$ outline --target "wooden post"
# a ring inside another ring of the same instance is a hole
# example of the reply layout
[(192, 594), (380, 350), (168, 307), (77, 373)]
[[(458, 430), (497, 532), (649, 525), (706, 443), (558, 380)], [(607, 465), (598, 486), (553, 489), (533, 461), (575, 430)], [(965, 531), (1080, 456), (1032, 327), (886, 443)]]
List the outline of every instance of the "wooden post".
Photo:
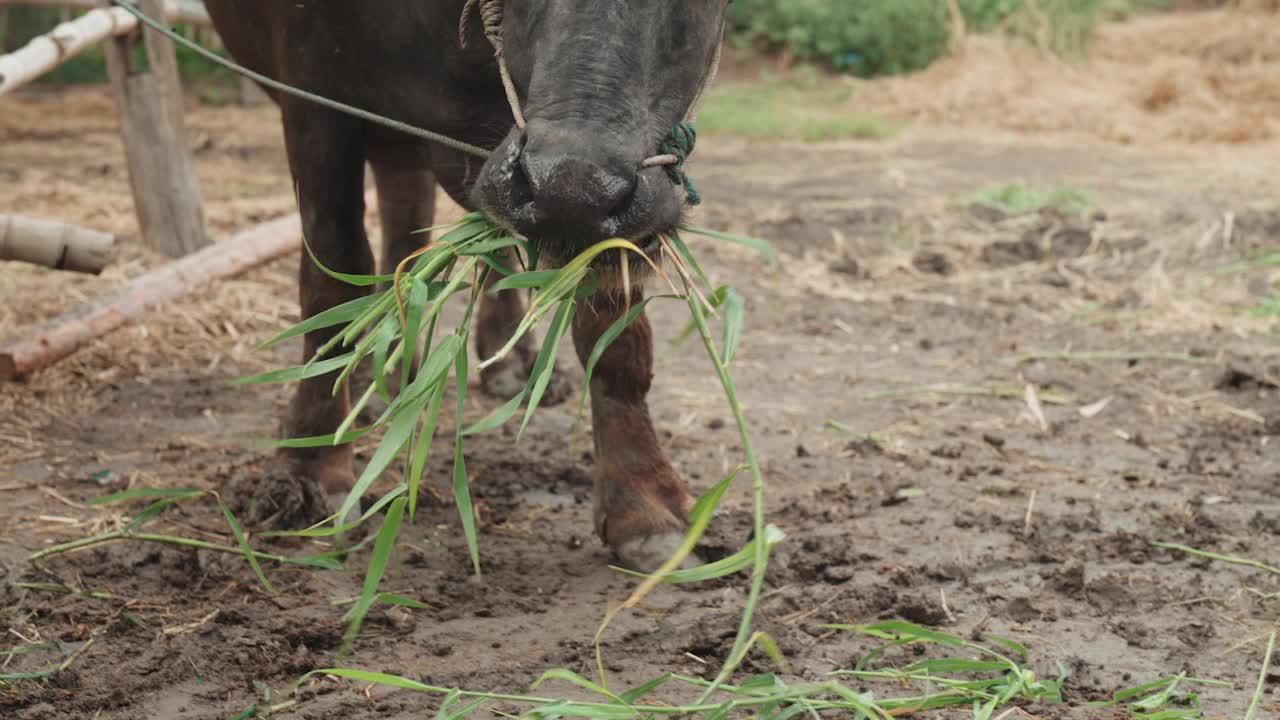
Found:
[[(199, 189), (194, 173), (183, 119), (182, 98), (175, 53), (171, 42), (154, 32), (141, 30), (139, 34), (108, 39), (103, 47), (122, 132), (134, 203), (142, 238), (146, 244), (172, 257), (184, 256), (209, 244), (205, 229)], [(164, 0), (139, 0), (138, 7), (152, 17), (165, 18)], [(139, 41), (144, 45), (148, 66), (144, 69), (135, 66), (132, 50)]]

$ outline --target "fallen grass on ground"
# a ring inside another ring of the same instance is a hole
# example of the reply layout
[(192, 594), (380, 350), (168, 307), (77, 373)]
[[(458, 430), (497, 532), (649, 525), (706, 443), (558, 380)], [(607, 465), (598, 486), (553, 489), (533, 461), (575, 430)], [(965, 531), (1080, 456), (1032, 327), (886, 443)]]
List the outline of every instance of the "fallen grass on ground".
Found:
[[(529, 687), (529, 694), (480, 692), (434, 686), (396, 675), (344, 668), (314, 670), (297, 682), (322, 675), (410, 690), (441, 698), (439, 716), (459, 720), (483, 712), (505, 716), (537, 719), (582, 718), (592, 719), (690, 717), (719, 720), (735, 716), (768, 719), (835, 716), (883, 720), (946, 708), (968, 708), (976, 720), (1010, 717), (1021, 705), (1055, 705), (1063, 702), (1063, 685), (1070, 675), (1059, 662), (1054, 677), (1041, 677), (1028, 664), (1029, 650), (1017, 640), (986, 634), (977, 642), (896, 619), (868, 626), (824, 625), (827, 631), (856, 633), (880, 642), (848, 669), (832, 671), (816, 681), (790, 682), (775, 673), (756, 674), (731, 685), (669, 672), (623, 691), (564, 668), (548, 670)], [(1198, 694), (1181, 689), (1187, 685), (1230, 686), (1223, 682), (1189, 677), (1183, 673), (1117, 691), (1109, 699), (1089, 704), (1121, 710), (1130, 717), (1187, 720), (1200, 717)], [(680, 704), (649, 699), (664, 685), (703, 692), (694, 703)], [(570, 700), (537, 690), (555, 683), (597, 696), (599, 700)], [(278, 710), (294, 706), (290, 700), (271, 709)]]
[(844, 80), (799, 70), (782, 76), (767, 78), (760, 82), (720, 85), (711, 92), (698, 117), (699, 132), (729, 134), (754, 139), (786, 139), (813, 142), (852, 139), (884, 139), (901, 130), (902, 123), (857, 112), (851, 101), (853, 94), (851, 86)]
[[(432, 686), (407, 678), (343, 666), (315, 670), (296, 681), (290, 691), (319, 674), (429, 693), (441, 700), (440, 717), (463, 718), (482, 713), (517, 713), (530, 718), (753, 717), (775, 719), (826, 714), (883, 719), (939, 708), (969, 708), (977, 720), (1010, 717), (1021, 705), (1061, 703), (1065, 671), (1043, 678), (1030, 666), (1027, 648), (1017, 641), (988, 635), (976, 641), (896, 620), (868, 626), (826, 626), (827, 631), (859, 633), (880, 643), (853, 666), (807, 682), (768, 673), (729, 682), (749, 653), (758, 649), (782, 671), (786, 661), (770, 636), (753, 630), (752, 620), (770, 550), (784, 536), (763, 521), (763, 482), (729, 372), (737, 349), (745, 313), (743, 300), (727, 288), (712, 288), (679, 234), (666, 238), (665, 253), (683, 288), (662, 296), (687, 303), (696, 330), (712, 360), (740, 430), (745, 462), (753, 481), (755, 540), (727, 559), (689, 571), (674, 571), (675, 564), (692, 548), (736, 470), (706, 493), (690, 514), (691, 531), (680, 552), (605, 617), (596, 638), (598, 676), (595, 680), (563, 668), (548, 670), (526, 693), (496, 693)], [(359, 639), (364, 616), (377, 603), (420, 609), (422, 602), (381, 591), (391, 552), (401, 531), (413, 521), (416, 499), (445, 389), (453, 382), (459, 403), (455, 427), (453, 490), (472, 563), (479, 572), (480, 557), (461, 445), (467, 435), (497, 428), (523, 410), (522, 427), (536, 409), (558, 341), (570, 326), (577, 299), (594, 288), (591, 260), (604, 252), (635, 252), (624, 240), (602, 242), (557, 271), (536, 271), (537, 249), (501, 233), (477, 216), (469, 216), (390, 276), (331, 275), (361, 286), (387, 282), (392, 287), (310, 318), (270, 341), (277, 342), (320, 327), (341, 327), (327, 358), (245, 379), (252, 382), (288, 382), (340, 371), (345, 378), (362, 361), (373, 366), (375, 384), (361, 397), (344, 427), (332, 435), (279, 441), (284, 447), (345, 443), (378, 429), (384, 432), (367, 470), (338, 513), (310, 529), (263, 534), (331, 539), (382, 514), (381, 527), (364, 542), (373, 544), (360, 595), (341, 601), (350, 607), (339, 660)], [(714, 681), (668, 673), (632, 688), (611, 687), (599, 654), (601, 635), (615, 614), (635, 605), (658, 583), (696, 582), (750, 569), (751, 586), (736, 640)], [(467, 297), (472, 308), (488, 271), (504, 274), (496, 288), (533, 288), (534, 297), (516, 335), (531, 332), (549, 316), (548, 336), (524, 392), (476, 424), (463, 426), (461, 408), (471, 370), (467, 357), (470, 309), (459, 326), (436, 337), (442, 305), (452, 296)], [(195, 491), (139, 489), (104, 497), (98, 503), (148, 499), (151, 504), (117, 530), (40, 551), (34, 561), (105, 542), (144, 540), (243, 555), (267, 593), (275, 592), (263, 563), (280, 562), (335, 569), (338, 555), (361, 547), (306, 557), (287, 557), (258, 552), (228, 507), (214, 494)], [(1187, 686), (1222, 684), (1175, 674), (1120, 691), (1101, 703), (1137, 717), (1173, 720), (1199, 717), (1199, 696)], [(223, 544), (142, 532), (178, 502), (215, 500), (233, 541)], [(339, 524), (381, 471), (400, 458), (410, 470), (403, 481), (365, 510), (358, 520)], [(46, 680), (67, 667), (89, 647), (87, 643), (71, 653), (52, 645), (8, 650), (6, 654), (60, 653), (41, 671), (0, 676), (0, 683)], [(263, 696), (236, 716), (246, 720), (295, 707), (297, 699)], [(357, 412), (376, 392), (391, 402), (373, 427), (353, 428)], [(603, 335), (593, 358), (639, 314), (639, 303)], [(523, 269), (504, 266), (505, 252), (513, 246), (523, 253)], [(429, 350), (417, 361), (407, 351), (425, 336)], [(713, 337), (710, 320), (714, 311), (721, 318), (720, 338)], [(595, 702), (569, 698), (585, 691), (599, 697)], [(392, 394), (393, 378), (401, 379), (400, 392)], [(563, 691), (532, 694), (559, 685)], [(673, 702), (672, 690), (689, 700)]]

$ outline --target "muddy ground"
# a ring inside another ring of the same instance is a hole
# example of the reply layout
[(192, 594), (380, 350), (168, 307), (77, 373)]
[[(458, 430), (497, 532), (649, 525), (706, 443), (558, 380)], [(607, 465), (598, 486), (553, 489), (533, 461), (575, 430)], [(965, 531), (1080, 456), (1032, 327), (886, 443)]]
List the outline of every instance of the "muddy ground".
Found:
[[(1117, 711), (1087, 707), (1116, 689), (1180, 672), (1233, 684), (1200, 690), (1207, 717), (1241, 717), (1253, 689), (1267, 636), (1280, 623), (1280, 577), (1151, 547), (1164, 540), (1274, 563), (1280, 555), (1280, 355), (1276, 315), (1246, 312), (1276, 294), (1274, 267), (1216, 276), (1215, 271), (1280, 242), (1276, 143), (1127, 148), (1080, 137), (914, 127), (890, 141), (809, 145), (707, 138), (693, 167), (707, 200), (697, 223), (772, 239), (783, 257), (773, 270), (740, 248), (700, 241), (695, 249), (714, 281), (730, 282), (748, 298), (747, 326), (734, 372), (768, 481), (768, 519), (788, 533), (771, 564), (759, 620), (791, 662), (787, 677), (810, 679), (853, 664), (873, 643), (820, 626), (903, 618), (965, 636), (994, 631), (1030, 646), (1032, 666), (1045, 677), (1067, 668), (1066, 705), (1024, 708), (1040, 718), (1113, 717)], [(279, 596), (266, 596), (241, 558), (159, 545), (105, 544), (31, 565), (27, 555), (51, 544), (117, 528), (142, 505), (100, 508), (83, 504), (124, 486), (216, 489), (233, 499), (276, 480), (251, 438), (271, 435), (287, 401), (287, 388), (230, 389), (226, 379), (293, 361), (298, 347), (254, 354), (252, 346), (295, 321), (294, 255), (143, 318), (24, 383), (0, 387), (0, 574), (1, 649), (57, 640), (76, 660), (48, 681), (0, 685), (0, 715), (9, 718), (229, 718), (313, 668), (332, 666), (343, 629), (339, 602), (358, 593), (363, 555), (344, 573), (265, 565)], [(550, 666), (592, 674), (591, 635), (610, 602), (623, 599), (633, 582), (606, 568), (608, 556), (590, 530), (590, 436), (573, 430), (573, 403), (541, 411), (518, 446), (508, 431), (475, 438), (466, 450), (479, 510), (483, 578), (472, 578), (447, 486), (450, 438), (438, 438), (420, 513), (387, 588), (430, 604), (428, 611), (375, 610), (350, 665), (473, 690), (519, 691)], [(0, 263), (0, 336), (13, 335), (162, 261), (137, 245), (123, 164), (103, 90), (35, 91), (5, 100), (0, 118), (0, 210), (58, 217), (122, 233), (122, 262), (101, 278), (71, 277)], [(669, 671), (709, 677), (729, 647), (747, 586), (740, 578), (661, 590), (611, 628), (603, 648), (612, 683), (624, 687)], [(272, 108), (205, 107), (191, 98), (189, 119), (212, 229), (220, 236), (288, 210), (292, 200)], [(674, 464), (700, 492), (740, 460), (737, 438), (714, 376), (697, 344), (670, 345), (687, 312), (677, 305), (654, 306), (660, 346), (651, 406)], [(436, 698), (321, 679), (308, 684), (284, 718), (404, 718), (425, 716)], [(1005, 215), (969, 207), (961, 199), (983, 186), (1020, 179), (1087, 190), (1098, 202), (1086, 215)], [(214, 503), (202, 500), (163, 515), (152, 527), (184, 537), (231, 542)], [(747, 539), (750, 498), (743, 482), (729, 494), (715, 534), (726, 546)], [(0, 673), (38, 671), (64, 658), (52, 651), (0, 658)], [(1155, 353), (1123, 360), (1009, 359), (1024, 353), (1063, 352)], [(1280, 676), (1270, 675), (1260, 717), (1280, 715)], [(293, 554), (320, 548), (257, 538), (258, 547)], [(1023, 398), (1028, 383), (1044, 401), (1043, 426)], [(493, 404), (472, 392), (465, 415), (478, 420)], [(772, 669), (765, 657), (752, 656), (747, 672)], [(567, 353), (561, 363), (573, 379), (582, 374)], [(881, 697), (908, 689), (872, 685)]]

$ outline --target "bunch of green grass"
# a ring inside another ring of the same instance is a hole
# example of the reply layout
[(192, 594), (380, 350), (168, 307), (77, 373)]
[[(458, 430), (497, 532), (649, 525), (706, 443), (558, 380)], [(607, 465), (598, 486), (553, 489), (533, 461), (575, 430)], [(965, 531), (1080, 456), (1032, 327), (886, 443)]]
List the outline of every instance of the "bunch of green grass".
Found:
[[(331, 537), (348, 532), (384, 510), (361, 592), (347, 616), (350, 621), (342, 649), (350, 648), (371, 605), (387, 597), (378, 591), (397, 537), (405, 521), (412, 523), (446, 388), (454, 386), (456, 395), (452, 490), (473, 570), (481, 573), (480, 555), (463, 452), (464, 438), (504, 425), (523, 409), (518, 436), (522, 434), (547, 388), (562, 339), (571, 328), (578, 301), (596, 291), (599, 283), (592, 263), (604, 253), (620, 253), (618, 267), (624, 295), (629, 297), (629, 255), (643, 258), (672, 290), (637, 303), (602, 334), (589, 356), (585, 371), (587, 384), (604, 349), (638, 318), (642, 309), (655, 297), (685, 301), (737, 419), (756, 498), (757, 541), (727, 560), (699, 569), (692, 578), (706, 579), (753, 567), (752, 602), (758, 597), (768, 550), (780, 534), (767, 532), (763, 523), (763, 483), (728, 369), (737, 348), (743, 320), (743, 299), (729, 288), (713, 288), (678, 231), (662, 237), (663, 252), (678, 275), (682, 288), (631, 242), (617, 238), (594, 244), (557, 270), (538, 270), (539, 248), (474, 213), (453, 225), (429, 229), (444, 234), (386, 275), (350, 275), (319, 267), (333, 278), (361, 287), (384, 283), (388, 288), (314, 315), (266, 342), (266, 347), (320, 328), (339, 328), (333, 338), (303, 365), (240, 379), (239, 384), (292, 382), (336, 373), (333, 389), (336, 394), (361, 364), (368, 364), (374, 382), (353, 402), (350, 413), (334, 433), (316, 437), (286, 439), (275, 443), (279, 447), (302, 448), (349, 443), (375, 430), (384, 431), (369, 462), (334, 515), (309, 529), (274, 534), (308, 537)], [(502, 360), (549, 316), (546, 334), (522, 391), (473, 425), (462, 423), (469, 373)], [(470, 326), (482, 287), (492, 291), (531, 290), (529, 306), (506, 345), (472, 369), (468, 353)], [(684, 547), (653, 580), (688, 581), (690, 574), (668, 573), (690, 552), (732, 475), (699, 502), (690, 517), (691, 530)], [(359, 519), (351, 520), (362, 497), (385, 470), (399, 460), (405, 480), (380, 497)], [(445, 303), (456, 295), (466, 300), (461, 321), (452, 329), (442, 330), (441, 313)], [(377, 393), (387, 407), (371, 425), (356, 428), (357, 417)], [(685, 231), (741, 243), (767, 254), (772, 250), (759, 241), (685, 227)], [(746, 613), (735, 652), (739, 662), (749, 640), (750, 612)], [(717, 345), (707, 320), (713, 312), (722, 315), (722, 339)], [(630, 602), (634, 604), (652, 585), (643, 585)], [(506, 266), (514, 255), (520, 267)]]

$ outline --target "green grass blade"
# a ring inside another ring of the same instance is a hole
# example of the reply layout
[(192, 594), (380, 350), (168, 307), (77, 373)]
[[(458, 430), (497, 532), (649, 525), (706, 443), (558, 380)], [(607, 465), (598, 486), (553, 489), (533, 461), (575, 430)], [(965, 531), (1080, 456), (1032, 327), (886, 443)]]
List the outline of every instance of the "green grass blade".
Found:
[(755, 251), (775, 266), (779, 261), (779, 256), (770, 243), (762, 239), (735, 235), (698, 227), (684, 226), (680, 230), (690, 233), (739, 245)]
[(1247, 558), (1219, 554), (1206, 551), (1182, 544), (1162, 542), (1152, 542), (1153, 546), (1164, 549), (1173, 550), (1212, 560), (1253, 568), (1276, 575), (1280, 576), (1280, 567), (1271, 566), (1261, 562)]
[[(451, 251), (456, 252), (460, 251), (487, 234), (494, 232), (495, 228), (489, 220), (482, 213), (474, 212), (469, 214), (451, 226), (446, 225), (442, 227), (452, 227), (449, 231), (440, 237), (436, 242), (449, 247)], [(436, 226), (435, 230), (444, 229)]]
[[(334, 438), (344, 437), (352, 432), (352, 428), (371, 399), (376, 391), (376, 385), (370, 385), (351, 406), (347, 415), (339, 425), (334, 434)], [(384, 424), (390, 415), (396, 403), (390, 403), (384, 413), (372, 423), (371, 428), (377, 428)]]
[(417, 423), (419, 414), (426, 405), (428, 397), (409, 398), (394, 417), (386, 434), (378, 446), (369, 462), (336, 513), (338, 518), (345, 518), (357, 504), (363, 494), (378, 476), (384, 471), (407, 444)]
[(121, 533), (128, 533), (141, 526), (164, 510), (171, 506), (176, 504), (177, 500), (173, 499), (163, 499), (153, 503), (132, 519), (121, 529)]
[(997, 661), (980, 661), (952, 658), (919, 661), (910, 665), (903, 671), (907, 673), (924, 672), (930, 673), (943, 672), (1002, 672), (1008, 670), (1007, 664)]
[(397, 498), (391, 505), (378, 533), (365, 576), (360, 597), (350, 614), (350, 620), (339, 650), (339, 655), (345, 655), (349, 653), (367, 614), (377, 594), (377, 589), (385, 572), (395, 540), (399, 531), (407, 502), (405, 498)]
[(429, 610), (431, 606), (418, 600), (391, 593), (379, 593), (375, 599), (375, 604), (384, 604), (420, 610)]
[(992, 634), (982, 634), (984, 639), (998, 644), (1010, 650), (1018, 656), (1025, 662), (1029, 657), (1029, 652), (1027, 648), (1021, 644), (1009, 638)]
[(865, 626), (860, 626), (853, 628), (859, 632), (877, 637), (895, 637), (913, 640), (924, 641), (952, 647), (968, 647), (973, 644), (959, 637), (945, 633), (928, 629), (917, 624), (899, 620), (892, 620)]
[(405, 322), (402, 335), (407, 348), (401, 357), (401, 387), (409, 386), (418, 346), (418, 337), (422, 328), (422, 321), (426, 305), (430, 298), (430, 287), (414, 277), (407, 302)]
[(87, 504), (92, 506), (105, 505), (137, 499), (171, 499), (176, 501), (190, 499), (203, 495), (206, 491), (187, 489), (159, 488), (135, 488), (114, 493), (89, 500)]
[(489, 292), (494, 293), (505, 290), (520, 289), (540, 289), (551, 283), (559, 275), (559, 270), (535, 270), (516, 273), (503, 278), (490, 287)]
[(396, 303), (394, 293), (386, 292), (379, 295), (375, 295), (378, 299), (374, 306), (361, 316), (347, 325), (344, 329), (316, 351), (317, 356), (321, 356), (339, 344), (349, 345), (357, 339), (367, 335), (366, 331), (374, 322), (386, 317)]
[(258, 346), (256, 350), (264, 350), (288, 339), (316, 330), (352, 322), (376, 305), (380, 297), (376, 295), (367, 295), (339, 305), (307, 318)]
[(480, 698), (464, 705), (455, 712), (451, 713), (446, 716), (442, 716), (444, 720), (460, 720), (469, 716), (490, 700), (486, 698)]
[(386, 312), (373, 331), (368, 333), (357, 343), (352, 352), (352, 358), (337, 376), (333, 384), (332, 393), (336, 396), (361, 362), (374, 351), (381, 335), (383, 326), (398, 324), (394, 313)]
[[(389, 605), (421, 610), (429, 610), (430, 606), (418, 600), (387, 592), (382, 592), (375, 595), (369, 607), (377, 605)], [(353, 617), (359, 597), (334, 602), (335, 605), (352, 604), (352, 608), (342, 615), (342, 622), (349, 622)]]
[(19, 655), (47, 650), (53, 650), (66, 655), (65, 649), (56, 641), (45, 641), (7, 650), (0, 650), (0, 656), (10, 656)]
[(614, 321), (597, 340), (589, 356), (584, 370), (583, 391), (580, 396), (575, 425), (580, 421), (585, 409), (585, 403), (588, 396), (591, 382), (595, 368), (606, 350), (621, 334), (637, 320), (649, 302), (654, 299), (676, 297), (668, 295), (661, 295), (648, 297), (637, 303), (623, 316)]
[(16, 681), (43, 679), (48, 678), (56, 672), (56, 668), (52, 668), (41, 672), (21, 673), (0, 673), (0, 683), (4, 683)]
[(631, 705), (637, 702), (655, 690), (669, 681), (675, 676), (672, 673), (668, 672), (660, 676), (644, 683), (623, 693), (621, 696), (622, 701), (627, 705)]
[(729, 365), (735, 356), (738, 348), (742, 330), (745, 302), (744, 298), (731, 288), (727, 288), (723, 308), (723, 343), (722, 360), (725, 365)]
[(626, 704), (624, 700), (611, 692), (607, 689), (570, 670), (562, 668), (546, 670), (530, 687), (531, 692), (535, 691), (545, 682), (549, 680), (559, 680), (568, 682), (594, 693), (604, 696), (617, 703)]
[(368, 427), (348, 431), (342, 434), (334, 433), (318, 436), (313, 436), (298, 438), (276, 439), (265, 439), (256, 441), (255, 445), (264, 449), (328, 447), (351, 443), (372, 431), (375, 427)]
[(409, 387), (403, 389), (397, 401), (403, 401), (408, 398), (416, 398), (432, 390), (436, 385), (444, 383), (448, 372), (454, 363), (456, 353), (466, 351), (465, 340), (460, 336), (451, 334), (443, 339), (428, 355)]
[(1272, 631), (1266, 647), (1257, 684), (1245, 716), (1243, 720), (1254, 720), (1260, 705), (1266, 685), (1272, 656), (1276, 645), (1277, 633)]
[(250, 376), (232, 379), (226, 382), (231, 386), (238, 386), (254, 384), (269, 384), (293, 382), (325, 375), (343, 368), (353, 359), (354, 355), (350, 352), (343, 355), (325, 360), (281, 370), (266, 372)]
[(365, 287), (381, 283), (393, 281), (395, 275), (371, 275), (343, 273), (332, 270), (320, 262), (304, 238), (304, 248), (314, 265), (330, 277), (351, 285)]
[(415, 516), (419, 490), (435, 433), (440, 408), (446, 384), (441, 381), (430, 394), (430, 399), (422, 419), (422, 423), (412, 452), (408, 479), (409, 499), (409, 514), (411, 522)]
[(370, 683), (427, 693), (446, 694), (448, 690), (436, 686), (432, 686), (395, 675), (344, 668), (326, 668), (310, 671), (293, 684), (299, 685), (306, 680), (316, 675), (325, 675), (354, 680), (359, 682)]
[(712, 288), (712, 283), (701, 267), (685, 242), (679, 232), (670, 232), (667, 237), (670, 243), (679, 255), (682, 261), (689, 267), (708, 290)]
[(475, 574), (481, 575), (473, 507), (463, 451), (463, 419), (468, 372), (468, 358), (464, 340), (462, 350), (456, 354), (455, 376), (457, 391), (456, 427), (452, 490)]
[(386, 362), (391, 343), (396, 335), (396, 324), (389, 320), (380, 325), (376, 333), (372, 355), (372, 372), (376, 390), (386, 403), (391, 403), (391, 396), (386, 381), (387, 366)]
[(515, 396), (493, 411), (483, 419), (464, 429), (462, 435), (467, 436), (483, 433), (499, 427), (507, 422), (519, 409), (529, 392), (528, 385)]
[(744, 468), (740, 466), (731, 471), (728, 475), (705, 492), (696, 500), (690, 509), (687, 517), (690, 527), (701, 526), (706, 526), (723, 496), (737, 476)]
[(459, 255), (489, 255), (501, 250), (511, 247), (515, 247), (524, 251), (527, 246), (525, 242), (519, 238), (509, 234), (505, 234), (472, 243), (459, 250)]
[(461, 697), (461, 692), (457, 689), (452, 689), (441, 702), (436, 714), (436, 720), (451, 720), (455, 716), (451, 713), (447, 714), (448, 709), (458, 701)]
[[(663, 583), (678, 584), (702, 582), (727, 576), (752, 567), (754, 563), (757, 542), (753, 539), (735, 553), (717, 561), (691, 568), (675, 570), (660, 577)], [(765, 527), (765, 539), (767, 551), (769, 551), (786, 537), (784, 532), (772, 524)], [(623, 568), (615, 568), (621, 573), (638, 577), (652, 577)]]
[(556, 356), (563, 336), (569, 331), (577, 304), (570, 299), (561, 303), (553, 319), (530, 374), (532, 382), (524, 416), (517, 434), (518, 443), (528, 423), (537, 409), (553, 374)]
[(219, 506), (230, 528), (234, 538), (254, 572), (260, 582), (269, 594), (274, 595), (278, 594), (266, 577), (252, 548), (251, 548), (240, 524), (222, 498), (215, 494)]
[(379, 512), (384, 507), (402, 494), (406, 492), (407, 486), (403, 482), (374, 502), (357, 520), (336, 527), (328, 525), (340, 516), (336, 514), (332, 515), (303, 530), (270, 531), (259, 534), (264, 537), (307, 537), (312, 538), (329, 537), (348, 532), (361, 525)]
[[(698, 330), (697, 319), (690, 319), (678, 334), (676, 334), (670, 341), (670, 345), (674, 347), (680, 345)], [(712, 309), (717, 310), (723, 306), (729, 288), (726, 286), (721, 286), (708, 294), (706, 300)]]
[(754, 641), (777, 667), (785, 669), (788, 665), (782, 652), (773, 637), (767, 633), (763, 632), (757, 632), (754, 636)]

